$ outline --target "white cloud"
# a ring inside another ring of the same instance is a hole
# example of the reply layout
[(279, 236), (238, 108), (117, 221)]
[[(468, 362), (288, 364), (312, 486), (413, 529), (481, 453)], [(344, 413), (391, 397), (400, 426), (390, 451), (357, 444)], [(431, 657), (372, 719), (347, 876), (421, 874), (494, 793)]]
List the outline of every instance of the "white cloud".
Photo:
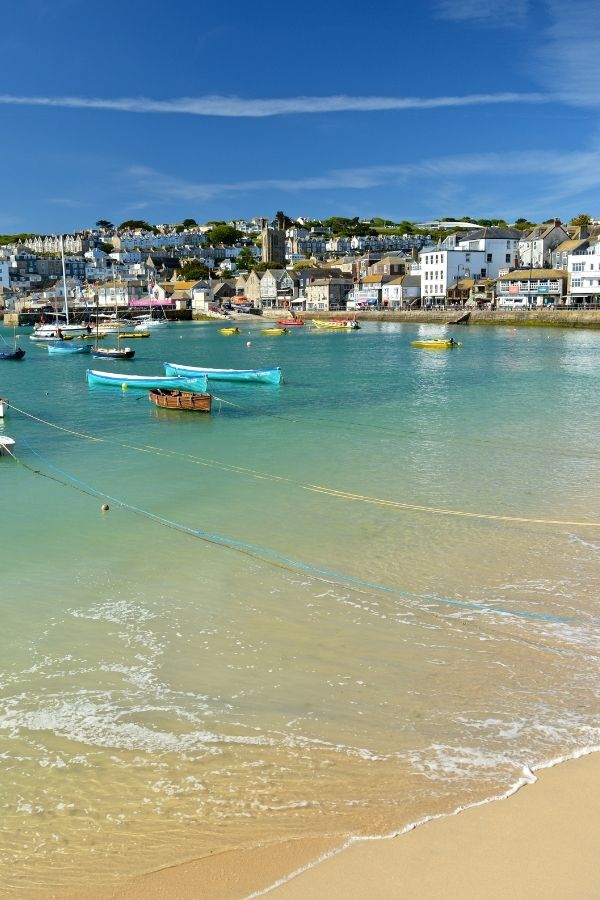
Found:
[(423, 97), (356, 97), (343, 95), (324, 97), (301, 97), (252, 99), (222, 96), (209, 96), (159, 100), (147, 98), (125, 98), (105, 99), (99, 98), (23, 96), (0, 94), (0, 105), (38, 106), (62, 108), (108, 110), (135, 113), (164, 113), (219, 117), (241, 117), (260, 118), (289, 114), (348, 112), (393, 111), (506, 104), (538, 104), (551, 102), (554, 98), (542, 93), (528, 93), (507, 92), (494, 94), (477, 94), (461, 96)]
[(534, 54), (533, 76), (541, 83), (558, 95), (564, 103), (576, 106), (598, 106), (600, 102), (600, 32), (597, 27), (598, 11), (598, 0), (572, 0), (567, 4), (553, 0), (547, 0), (546, 28), (540, 31), (540, 46)]
[(479, 24), (486, 24), (494, 26), (510, 27), (525, 25), (529, 8), (529, 0), (511, 0), (511, 4), (492, 3), (494, 2), (483, 3), (479, 0), (437, 0), (434, 8), (440, 18), (452, 21), (464, 21)]

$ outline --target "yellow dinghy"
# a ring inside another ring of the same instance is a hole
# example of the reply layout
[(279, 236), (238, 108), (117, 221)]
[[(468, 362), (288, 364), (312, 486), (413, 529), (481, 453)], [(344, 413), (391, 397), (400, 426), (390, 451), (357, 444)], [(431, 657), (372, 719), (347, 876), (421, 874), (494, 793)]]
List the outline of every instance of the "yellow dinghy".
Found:
[(456, 341), (452, 338), (448, 339), (430, 339), (416, 340), (412, 341), (412, 346), (425, 349), (449, 349), (453, 347), (460, 346), (461, 342)]
[(282, 328), (269, 328), (261, 329), (261, 333), (267, 335), (279, 335), (288, 333), (288, 329), (284, 327)]
[(151, 337), (150, 332), (137, 332), (130, 331), (126, 332), (119, 332), (116, 336), (117, 340), (126, 339), (136, 339), (147, 338)]
[(239, 328), (235, 327), (231, 327), (227, 328), (223, 328), (219, 329), (220, 333), (224, 335), (228, 335), (237, 334), (241, 333)]

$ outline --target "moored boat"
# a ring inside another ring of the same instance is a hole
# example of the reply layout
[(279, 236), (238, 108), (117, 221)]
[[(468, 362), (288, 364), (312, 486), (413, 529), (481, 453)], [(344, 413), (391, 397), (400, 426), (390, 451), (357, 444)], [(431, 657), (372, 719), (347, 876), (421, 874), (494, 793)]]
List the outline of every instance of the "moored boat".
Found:
[(239, 328), (235, 327), (229, 327), (227, 328), (223, 328), (219, 329), (220, 333), (224, 335), (230, 335), (237, 334), (241, 333)]
[(124, 359), (132, 359), (135, 355), (135, 350), (128, 347), (120, 348), (112, 347), (114, 348), (94, 347), (92, 349), (92, 356), (99, 358)]
[(15, 445), (15, 440), (8, 436), (0, 435), (0, 455), (2, 455), (5, 451), (9, 453), (11, 452), (11, 448)]
[(300, 327), (305, 325), (304, 320), (297, 318), (293, 318), (291, 319), (287, 319), (277, 320), (277, 325), (285, 327)]
[(116, 333), (117, 340), (128, 339), (138, 339), (147, 338), (151, 337), (150, 332), (146, 331), (142, 332), (142, 331), (137, 332), (133, 331), (127, 331)]
[(453, 338), (447, 339), (443, 339), (425, 339), (412, 341), (412, 346), (423, 349), (449, 349), (453, 347), (460, 346), (461, 342), (457, 342)]
[(20, 348), (21, 347), (17, 347), (11, 351), (0, 351), (0, 359), (9, 360), (18, 360), (22, 359), (25, 355), (25, 351)]
[(285, 328), (267, 328), (261, 329), (261, 333), (267, 335), (280, 335), (288, 333), (288, 329), (284, 327)]
[(180, 376), (171, 376), (134, 375), (123, 373), (114, 373), (88, 369), (85, 374), (89, 385), (110, 385), (118, 387), (148, 389), (159, 388), (191, 390), (201, 392), (206, 391), (207, 383), (206, 375), (201, 374), (188, 378)]
[(334, 330), (356, 330), (360, 329), (360, 326), (356, 319), (343, 319), (321, 320), (315, 319), (311, 322), (315, 328), (325, 330), (329, 329)]
[(8, 399), (0, 397), (0, 418), (4, 417), (10, 405)]
[(233, 369), (187, 366), (166, 362), (164, 366), (166, 375), (178, 375), (186, 377), (193, 377), (198, 374), (205, 374), (209, 381), (221, 381), (255, 383), (279, 384), (282, 379), (281, 369), (277, 367), (265, 369)]
[(47, 344), (48, 354), (80, 354), (89, 353), (91, 349), (90, 344), (76, 344), (70, 341), (57, 340)]
[(160, 388), (156, 389), (151, 389), (148, 394), (149, 398), (154, 404), (163, 408), (178, 410), (184, 410), (210, 413), (211, 409), (212, 396), (208, 393), (191, 391), (185, 391), (177, 389), (167, 389)]

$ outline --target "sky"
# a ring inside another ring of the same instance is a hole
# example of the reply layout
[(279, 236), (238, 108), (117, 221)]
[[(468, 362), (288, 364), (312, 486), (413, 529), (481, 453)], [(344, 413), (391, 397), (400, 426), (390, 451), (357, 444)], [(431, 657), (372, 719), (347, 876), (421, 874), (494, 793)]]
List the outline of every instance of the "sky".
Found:
[(236, 0), (221, 5), (200, 0), (132, 0), (116, 6), (91, 4), (85, 0), (19, 0), (4, 17), (0, 36), (0, 149), (3, 175), (0, 196), (0, 233), (58, 233), (92, 227), (101, 218), (117, 224), (129, 219), (169, 223), (273, 216), (280, 209), (291, 217), (372, 216), (417, 222), (439, 218), (569, 219), (581, 213), (600, 216), (600, 37), (598, 0), (495, 0), (380, 0), (372, 5), (350, 0), (308, 5)]

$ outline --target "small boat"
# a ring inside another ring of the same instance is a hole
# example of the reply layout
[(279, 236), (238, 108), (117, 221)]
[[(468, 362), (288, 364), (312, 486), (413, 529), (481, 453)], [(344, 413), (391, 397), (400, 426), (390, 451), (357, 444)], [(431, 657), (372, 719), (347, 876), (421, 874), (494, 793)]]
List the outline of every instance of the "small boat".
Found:
[(132, 359), (135, 355), (135, 350), (128, 347), (120, 348), (115, 347), (111, 348), (97, 347), (98, 346), (92, 348), (92, 356), (99, 358), (124, 359)]
[(228, 335), (237, 334), (241, 333), (239, 328), (235, 327), (230, 327), (226, 328), (223, 328), (219, 329), (220, 333), (224, 335)]
[(269, 328), (261, 329), (261, 333), (267, 335), (279, 335), (288, 333), (288, 329), (284, 327), (285, 328)]
[(212, 399), (211, 394), (191, 391), (184, 391), (176, 389), (164, 389), (160, 388), (150, 390), (148, 394), (150, 401), (156, 405), (165, 408), (177, 410), (185, 410), (210, 413)]
[(40, 330), (36, 331), (29, 335), (29, 339), (35, 342), (44, 344), (50, 344), (59, 341), (71, 341), (76, 336), (69, 334), (63, 334), (60, 329), (51, 329), (53, 330), (41, 332)]
[(42, 339), (46, 336), (56, 336), (56, 333), (60, 332), (64, 335), (70, 337), (79, 336), (86, 333), (87, 327), (85, 324), (70, 324), (64, 321), (55, 321), (51, 323), (37, 323), (34, 327), (34, 334), (30, 336), (33, 340)]
[(10, 448), (15, 445), (15, 440), (7, 436), (0, 435), (0, 455), (6, 451), (10, 453)]
[(78, 354), (89, 353), (91, 349), (90, 344), (75, 344), (69, 341), (57, 340), (47, 345), (48, 353), (53, 354)]
[(10, 405), (8, 399), (0, 397), (0, 418), (4, 417)]
[(297, 318), (291, 318), (293, 319), (277, 320), (277, 325), (285, 327), (297, 327), (304, 326), (304, 320)]
[(207, 387), (207, 380), (206, 375), (198, 374), (193, 377), (187, 378), (180, 376), (170, 377), (166, 376), (136, 375), (116, 373), (87, 369), (86, 374), (87, 383), (91, 385), (110, 385), (125, 388), (151, 389), (155, 388), (180, 389), (201, 392), (205, 392)]
[(145, 332), (126, 331), (117, 333), (117, 340), (126, 339), (136, 339), (147, 338), (151, 337), (150, 332), (145, 331)]
[(197, 374), (205, 374), (209, 381), (246, 382), (257, 383), (279, 384), (282, 378), (281, 368), (277, 367), (266, 369), (232, 369), (186, 366), (171, 363), (164, 363), (166, 375), (177, 375), (187, 377), (193, 377)]
[(0, 359), (9, 360), (18, 360), (22, 359), (25, 355), (25, 351), (20, 348), (21, 347), (17, 347), (11, 351), (0, 351)]
[(170, 323), (163, 311), (164, 318), (160, 319), (154, 318), (152, 314), (147, 314), (134, 317), (136, 323), (134, 327), (136, 331), (145, 331), (149, 329), (166, 326)]
[(329, 329), (334, 330), (356, 330), (360, 329), (359, 323), (354, 319), (345, 319), (339, 320), (335, 319), (329, 320), (321, 320), (315, 319), (313, 322), (314, 327), (318, 329), (325, 330)]
[(424, 349), (449, 349), (453, 347), (460, 346), (462, 342), (458, 342), (451, 338), (449, 339), (425, 339), (412, 341), (412, 346)]

